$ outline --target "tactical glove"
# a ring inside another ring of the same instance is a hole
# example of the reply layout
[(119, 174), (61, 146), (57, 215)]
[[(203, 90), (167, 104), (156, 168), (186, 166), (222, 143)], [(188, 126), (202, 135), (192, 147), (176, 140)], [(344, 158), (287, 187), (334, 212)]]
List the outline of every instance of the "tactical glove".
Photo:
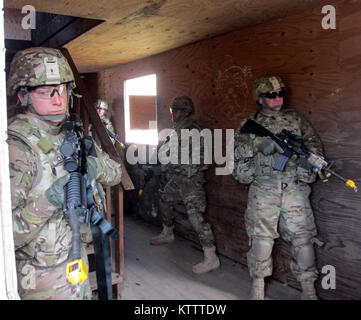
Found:
[(299, 159), (299, 166), (304, 169), (308, 170), (313, 168), (312, 164), (311, 164), (305, 156), (300, 156)]
[(68, 181), (70, 177), (69, 173), (64, 176), (54, 181), (54, 183), (45, 191), (45, 195), (48, 201), (56, 207), (61, 209), (64, 203), (64, 188)]
[(273, 140), (269, 138), (265, 138), (259, 145), (258, 147), (258, 151), (262, 153), (263, 155), (268, 156), (273, 154), (277, 152), (282, 152), (282, 150), (278, 145), (278, 144), (273, 141)]

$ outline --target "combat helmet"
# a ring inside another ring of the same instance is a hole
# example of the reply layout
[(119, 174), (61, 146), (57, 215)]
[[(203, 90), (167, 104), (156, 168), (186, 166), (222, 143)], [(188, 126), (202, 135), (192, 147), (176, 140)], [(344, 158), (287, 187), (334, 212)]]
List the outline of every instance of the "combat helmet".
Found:
[(99, 99), (98, 99), (95, 104), (95, 107), (98, 109), (102, 109), (107, 110), (109, 109), (109, 105), (108, 104), (105, 100)]
[(269, 75), (265, 75), (258, 78), (254, 81), (253, 86), (253, 99), (258, 105), (258, 102), (259, 98), (269, 91), (276, 90), (280, 88), (284, 90), (286, 90), (286, 88), (283, 82), (280, 77), (276, 75), (271, 74)]
[(20, 89), (24, 95), (23, 107), (29, 105), (29, 111), (33, 112), (45, 120), (52, 120), (66, 117), (68, 111), (63, 115), (53, 115), (45, 116), (37, 114), (32, 105), (31, 99), (28, 94), (28, 89), (34, 88), (38, 86), (51, 85), (58, 85), (64, 83), (68, 83), (68, 102), (74, 88), (76, 87), (73, 73), (66, 59), (58, 49), (42, 47), (33, 47), (17, 52), (11, 63), (10, 68), (9, 78), (7, 82), (7, 94), (10, 96), (15, 95)]
[(192, 100), (187, 96), (179, 96), (175, 98), (174, 98), (171, 103), (170, 105), (170, 109), (177, 110), (185, 110), (189, 112), (189, 114), (193, 114), (194, 112), (194, 105)]

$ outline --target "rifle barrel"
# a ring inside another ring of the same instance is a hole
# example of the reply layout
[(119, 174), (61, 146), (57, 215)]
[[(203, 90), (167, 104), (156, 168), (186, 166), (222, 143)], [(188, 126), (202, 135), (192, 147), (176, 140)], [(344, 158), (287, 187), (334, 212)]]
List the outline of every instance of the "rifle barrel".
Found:
[(330, 174), (335, 176), (337, 178), (344, 182), (346, 186), (350, 187), (350, 188), (354, 189), (355, 192), (358, 192), (358, 189), (354, 181), (349, 179), (346, 179), (332, 170), (326, 167), (324, 167), (323, 170), (330, 173)]

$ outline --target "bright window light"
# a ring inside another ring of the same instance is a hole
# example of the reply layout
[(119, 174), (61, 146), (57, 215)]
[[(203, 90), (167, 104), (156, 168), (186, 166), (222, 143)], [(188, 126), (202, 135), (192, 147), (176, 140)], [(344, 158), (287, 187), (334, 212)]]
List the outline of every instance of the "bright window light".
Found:
[[(145, 76), (124, 81), (125, 130), (125, 139), (127, 143), (134, 143), (156, 145), (158, 144), (158, 136), (156, 120), (156, 98), (157, 94), (156, 87), (156, 74), (154, 74)], [(155, 98), (150, 100), (155, 102), (153, 103), (142, 106), (142, 102), (138, 102), (137, 106), (131, 105), (135, 101), (145, 101), (139, 98), (147, 98), (146, 96)], [(136, 128), (132, 128), (132, 123), (134, 124), (137, 119), (137, 123), (142, 122), (142, 129)], [(154, 115), (149, 119), (144, 115), (148, 113)], [(149, 110), (143, 109), (144, 112), (141, 111), (144, 107), (153, 109)]]

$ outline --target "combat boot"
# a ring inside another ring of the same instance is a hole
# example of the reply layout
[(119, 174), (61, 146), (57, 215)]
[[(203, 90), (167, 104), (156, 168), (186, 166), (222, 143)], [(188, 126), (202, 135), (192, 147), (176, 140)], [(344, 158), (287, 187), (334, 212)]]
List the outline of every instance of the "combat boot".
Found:
[(169, 227), (165, 225), (163, 225), (163, 229), (161, 233), (158, 235), (150, 239), (150, 244), (153, 245), (158, 245), (167, 244), (173, 242), (175, 238), (174, 235), (173, 230), (174, 226)]
[(314, 281), (312, 280), (308, 280), (306, 281), (302, 281), (301, 283), (302, 291), (301, 296), (301, 300), (318, 300), (314, 286)]
[(214, 246), (210, 247), (203, 247), (204, 255), (204, 261), (192, 267), (192, 271), (197, 274), (201, 274), (209, 272), (216, 269), (220, 267), (220, 262), (218, 257), (216, 254), (216, 248), (217, 247)]
[(264, 289), (265, 287), (264, 278), (253, 278), (251, 292), (250, 296), (250, 300), (264, 300)]

